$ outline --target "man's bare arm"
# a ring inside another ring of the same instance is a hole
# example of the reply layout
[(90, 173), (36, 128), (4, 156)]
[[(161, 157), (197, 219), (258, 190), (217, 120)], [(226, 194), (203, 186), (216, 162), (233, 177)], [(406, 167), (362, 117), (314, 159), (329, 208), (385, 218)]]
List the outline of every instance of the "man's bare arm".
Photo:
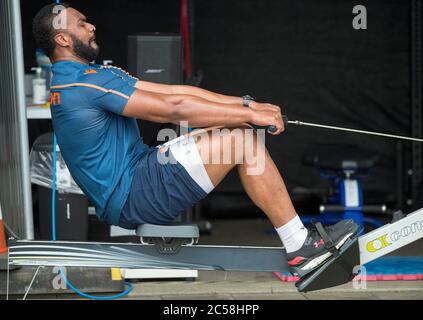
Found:
[(242, 98), (240, 97), (229, 96), (220, 94), (193, 86), (183, 85), (169, 85), (150, 82), (144, 81), (139, 81), (136, 83), (136, 87), (141, 90), (159, 93), (166, 94), (174, 94), (194, 96), (197, 97), (214, 102), (226, 104), (242, 105)]
[(138, 118), (161, 123), (169, 123), (180, 124), (180, 121), (188, 121), (188, 126), (193, 127), (228, 126), (237, 126), (246, 123), (250, 123), (262, 126), (275, 125), (279, 129), (276, 134), (278, 134), (283, 131), (283, 124), (280, 112), (270, 107), (264, 110), (255, 110), (232, 104), (226, 104), (214, 102), (197, 97), (188, 95), (155, 93), (142, 90), (136, 90), (129, 99), (123, 113), (124, 116)]

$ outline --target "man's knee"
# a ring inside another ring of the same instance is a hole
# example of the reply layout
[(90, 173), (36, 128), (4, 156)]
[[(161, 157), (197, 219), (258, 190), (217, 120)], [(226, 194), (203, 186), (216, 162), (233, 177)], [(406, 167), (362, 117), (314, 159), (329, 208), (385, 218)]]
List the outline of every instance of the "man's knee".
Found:
[(245, 162), (246, 153), (257, 154), (259, 139), (257, 139), (257, 132), (250, 125), (244, 125), (242, 126), (221, 128), (208, 131), (205, 131), (201, 134), (196, 135), (196, 142), (203, 159), (208, 159), (208, 164), (241, 164)]
[(257, 130), (249, 125), (236, 128), (231, 131), (232, 143), (231, 145), (234, 156), (237, 160), (237, 164), (244, 164), (250, 167), (251, 171), (253, 172), (256, 167), (257, 174), (261, 174), (263, 170), (262, 166), (264, 166), (267, 151), (265, 145), (265, 130)]

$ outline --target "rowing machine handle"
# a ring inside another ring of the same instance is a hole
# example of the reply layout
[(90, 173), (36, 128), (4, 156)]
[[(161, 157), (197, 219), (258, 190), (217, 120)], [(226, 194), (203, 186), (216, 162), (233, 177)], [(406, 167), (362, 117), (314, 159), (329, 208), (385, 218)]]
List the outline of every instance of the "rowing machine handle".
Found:
[[(269, 133), (273, 133), (277, 131), (277, 127), (272, 125), (268, 127), (267, 132)], [(287, 116), (283, 115), (282, 118), (284, 125), (285, 126), (289, 125), (288, 124), (288, 120), (289, 120)]]

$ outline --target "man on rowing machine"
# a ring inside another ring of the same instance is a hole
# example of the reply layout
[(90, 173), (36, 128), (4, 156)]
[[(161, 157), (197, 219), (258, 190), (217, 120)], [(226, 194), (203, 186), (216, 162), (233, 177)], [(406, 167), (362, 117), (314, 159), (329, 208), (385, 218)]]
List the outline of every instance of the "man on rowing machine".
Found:
[[(257, 132), (250, 125), (276, 127), (275, 135), (282, 133), (284, 129), (280, 107), (271, 104), (254, 102), (250, 97), (232, 97), (189, 86), (159, 84), (138, 80), (119, 68), (91, 63), (99, 54), (99, 47), (95, 39), (95, 28), (82, 13), (62, 3), (60, 8), (54, 4), (47, 5), (38, 12), (33, 21), (33, 31), (37, 46), (43, 49), (52, 61), (51, 110), (53, 125), (61, 152), (75, 181), (95, 206), (98, 217), (103, 221), (126, 228), (135, 228), (142, 223), (167, 224), (210, 193), (232, 169), (236, 167), (242, 184), (249, 197), (269, 218), (276, 230), (287, 252), (287, 259), (293, 271), (313, 270), (322, 264), (332, 253), (334, 247), (338, 248), (357, 231), (357, 225), (351, 220), (344, 220), (323, 230), (319, 228), (305, 229), (292, 203), (282, 178), (268, 152), (264, 147)], [(158, 147), (148, 147), (140, 136), (136, 118), (162, 123), (179, 123), (184, 120), (192, 127), (208, 128), (217, 126), (225, 129), (218, 136), (211, 130), (200, 130), (193, 134), (174, 139)], [(251, 163), (249, 156), (263, 154), (261, 163)], [(258, 166), (262, 168), (259, 174), (251, 174)], [(225, 161), (209, 161), (221, 158), (230, 155)]]

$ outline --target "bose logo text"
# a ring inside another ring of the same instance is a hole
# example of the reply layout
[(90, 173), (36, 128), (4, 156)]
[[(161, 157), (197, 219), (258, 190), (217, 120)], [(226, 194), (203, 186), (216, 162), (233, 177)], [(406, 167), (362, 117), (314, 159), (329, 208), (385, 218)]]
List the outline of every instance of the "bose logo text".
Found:
[(154, 74), (161, 73), (165, 71), (165, 69), (149, 69), (143, 72), (146, 74)]

